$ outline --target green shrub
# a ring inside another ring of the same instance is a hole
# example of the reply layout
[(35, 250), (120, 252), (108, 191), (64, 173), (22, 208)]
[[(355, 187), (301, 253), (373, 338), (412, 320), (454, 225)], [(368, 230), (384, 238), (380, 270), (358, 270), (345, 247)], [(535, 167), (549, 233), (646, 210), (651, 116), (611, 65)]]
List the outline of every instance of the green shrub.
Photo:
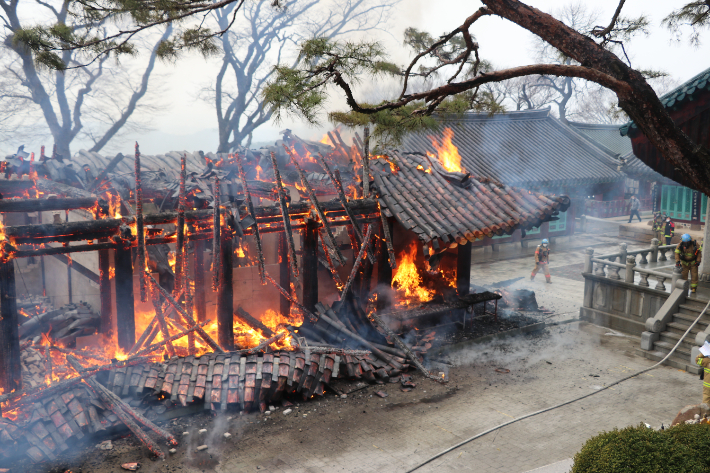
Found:
[(696, 453), (696, 457), (701, 461), (706, 471), (710, 471), (710, 424), (703, 424), (691, 425), (681, 424), (665, 431), (666, 434), (675, 439), (675, 441), (688, 447), (691, 451)]
[(580, 452), (575, 455), (572, 473), (702, 473), (707, 471), (703, 457), (707, 456), (708, 450), (696, 450), (707, 445), (707, 441), (700, 439), (697, 433), (683, 430), (676, 433), (675, 428), (664, 431), (657, 431), (640, 425), (636, 427), (628, 427), (621, 430), (616, 429), (610, 432), (605, 432), (589, 439), (582, 448)]

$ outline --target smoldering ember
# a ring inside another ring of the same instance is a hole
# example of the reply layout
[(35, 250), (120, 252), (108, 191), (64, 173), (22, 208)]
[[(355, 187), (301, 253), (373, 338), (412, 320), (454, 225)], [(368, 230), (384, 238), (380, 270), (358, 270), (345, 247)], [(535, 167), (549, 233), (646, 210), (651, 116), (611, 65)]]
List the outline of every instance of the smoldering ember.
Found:
[[(595, 13), (578, 3), (547, 14), (517, 0), (480, 0), (483, 6), (451, 24), (425, 2), (381, 0), (174, 2), (38, 2), (31, 6), (0, 0), (4, 30), (0, 74), (0, 146), (12, 151), (0, 161), (0, 473), (171, 472), (461, 471), (530, 473), (710, 472), (705, 446), (710, 427), (710, 278), (709, 221), (710, 69), (693, 69), (710, 13), (708, 2), (643, 7), (662, 17), (656, 26), (645, 14), (634, 19), (622, 0)], [(217, 108), (217, 124), (204, 133), (170, 133), (148, 114), (174, 114), (197, 131), (213, 125), (166, 84), (185, 86)], [(538, 64), (500, 69), (493, 62), (504, 34), (521, 49), (512, 27), (527, 31)], [(641, 35), (684, 37), (687, 28), (697, 50), (655, 51), (641, 69)], [(440, 37), (401, 22), (415, 13), (451, 32)], [(198, 91), (188, 76), (215, 72), (215, 83)], [(386, 53), (391, 35), (403, 35), (406, 52)], [(495, 33), (483, 26), (488, 16), (507, 20)], [(197, 136), (206, 152), (181, 150)], [(206, 62), (204, 71), (194, 67), (195, 51)], [(157, 92), (154, 74), (167, 85)]]

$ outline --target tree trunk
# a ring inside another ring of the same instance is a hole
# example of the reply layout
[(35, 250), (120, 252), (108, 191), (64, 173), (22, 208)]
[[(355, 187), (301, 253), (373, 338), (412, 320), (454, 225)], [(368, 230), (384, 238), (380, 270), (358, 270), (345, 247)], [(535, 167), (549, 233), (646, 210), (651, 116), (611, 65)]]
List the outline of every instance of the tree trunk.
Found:
[(648, 139), (666, 159), (684, 172), (695, 189), (710, 195), (710, 152), (707, 148), (697, 145), (674, 123), (657, 96), (640, 72), (629, 67), (617, 56), (551, 16), (525, 4), (517, 0), (481, 0), (493, 14), (509, 20), (528, 30), (576, 61), (586, 68), (601, 72), (620, 82), (609, 88), (617, 94), (619, 105), (637, 125)]

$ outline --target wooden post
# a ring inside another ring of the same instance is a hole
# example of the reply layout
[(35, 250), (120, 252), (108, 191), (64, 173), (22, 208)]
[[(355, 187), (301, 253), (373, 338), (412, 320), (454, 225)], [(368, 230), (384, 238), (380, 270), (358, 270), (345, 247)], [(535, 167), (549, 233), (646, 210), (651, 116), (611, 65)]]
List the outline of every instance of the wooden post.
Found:
[(302, 262), (303, 294), (302, 301), (303, 305), (311, 312), (315, 312), (315, 306), (318, 302), (318, 276), (317, 272), (318, 268), (318, 224), (315, 220), (307, 219), (304, 231)]
[(199, 240), (194, 242), (195, 247), (194, 254), (195, 259), (194, 270), (195, 294), (194, 300), (196, 309), (197, 321), (201, 323), (207, 320), (206, 315), (205, 285), (204, 276), (204, 256), (206, 244), (204, 240)]
[(388, 244), (385, 238), (384, 239), (385, 231), (383, 225), (387, 224), (389, 231), (389, 235), (393, 234), (392, 218), (382, 217), (380, 224), (380, 249), (380, 258), (378, 258), (378, 264), (377, 285), (383, 284), (390, 288), (392, 281), (392, 266), (389, 260)]
[(14, 261), (10, 260), (0, 264), (0, 386), (6, 394), (14, 390), (20, 390), (22, 385), (20, 351), (16, 297)]
[(116, 250), (114, 255), (116, 296), (117, 302), (116, 308), (117, 328), (117, 336), (118, 346), (126, 351), (130, 350), (135, 344), (135, 328), (134, 305), (133, 280), (133, 268), (130, 248), (122, 248)]
[[(282, 287), (290, 289), (290, 272), (288, 258), (288, 247), (285, 233), (281, 232), (279, 235), (279, 245), (278, 249), (279, 261), (279, 282)], [(280, 297), (280, 313), (284, 316), (288, 316), (290, 313), (291, 304), (288, 298), (287, 298), (282, 295)]]
[(110, 259), (109, 250), (98, 250), (99, 264), (99, 279), (101, 310), (101, 323), (100, 332), (110, 339), (112, 328), (112, 298), (111, 291), (110, 268)]
[(369, 167), (369, 143), (370, 133), (369, 126), (365, 126), (364, 129), (363, 152), (362, 180), (363, 195), (364, 199), (368, 197), (370, 192), (369, 185), (370, 174)]
[[(67, 265), (67, 279), (68, 301), (71, 304), (73, 301), (73, 297), (72, 276), (72, 269), (71, 265), (72, 261), (69, 257)], [(69, 216), (69, 211), (65, 211), (66, 217), (65, 221), (68, 222)], [(68, 242), (63, 245), (68, 248), (69, 244)]]
[(220, 262), (221, 269), (219, 279), (217, 312), (218, 326), (218, 344), (226, 351), (234, 350), (233, 319), (233, 259), (232, 236), (230, 232), (223, 228), (223, 234), (221, 239)]
[(465, 245), (458, 244), (457, 267), (457, 291), (459, 296), (463, 296), (469, 294), (470, 290), (470, 278), (471, 256), (472, 244), (468, 241)]

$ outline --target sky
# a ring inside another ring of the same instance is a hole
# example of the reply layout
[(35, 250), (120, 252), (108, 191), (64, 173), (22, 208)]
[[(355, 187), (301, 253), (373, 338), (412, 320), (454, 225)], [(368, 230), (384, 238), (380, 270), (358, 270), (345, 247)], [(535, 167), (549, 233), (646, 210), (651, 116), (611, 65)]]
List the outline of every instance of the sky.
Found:
[[(148, 93), (159, 94), (161, 105), (150, 118), (152, 131), (139, 130), (115, 140), (103, 150), (107, 154), (130, 150), (134, 141), (140, 141), (142, 153), (157, 154), (172, 150), (215, 151), (217, 144), (216, 113), (212, 105), (198, 98), (199, 91), (209, 84), (219, 65), (219, 59), (185, 56), (174, 64), (158, 63), (155, 71), (160, 77), (160, 81), (153, 81)], [(655, 0), (631, 0), (626, 2), (623, 14), (630, 17), (645, 14), (649, 17), (651, 34), (631, 41), (626, 48), (635, 69), (658, 69), (669, 72), (680, 84), (710, 66), (710, 32), (705, 33), (704, 41), (699, 48), (674, 40), (671, 33), (660, 25), (661, 20), (673, 9), (679, 7), (684, 2)], [(402, 64), (409, 63), (410, 53), (402, 47), (403, 30), (410, 25), (438, 36), (455, 28), (482, 5), (478, 1), (464, 0), (403, 0), (398, 6), (393, 20), (383, 31), (369, 35), (369, 39), (376, 38), (387, 48), (393, 61)], [(501, 68), (535, 63), (532, 34), (514, 24), (494, 17), (484, 17), (475, 24), (472, 31), (479, 43), (481, 56)], [(279, 131), (288, 127), (303, 138), (320, 139), (331, 125), (324, 119), (321, 127), (314, 127), (292, 118), (282, 123), (268, 123), (258, 129), (253, 138), (254, 143), (271, 142), (280, 138)], [(607, 24), (617, 4), (617, 0), (596, 0), (585, 4), (590, 8), (598, 10), (603, 24)], [(531, 0), (527, 3), (546, 12), (553, 13), (571, 2), (560, 0)], [(344, 101), (334, 93), (327, 107), (331, 110), (345, 110)], [(17, 144), (0, 141), (0, 156), (15, 151)], [(89, 144), (75, 141), (71, 151), (76, 152)], [(38, 150), (41, 143), (28, 143), (25, 149)]]

